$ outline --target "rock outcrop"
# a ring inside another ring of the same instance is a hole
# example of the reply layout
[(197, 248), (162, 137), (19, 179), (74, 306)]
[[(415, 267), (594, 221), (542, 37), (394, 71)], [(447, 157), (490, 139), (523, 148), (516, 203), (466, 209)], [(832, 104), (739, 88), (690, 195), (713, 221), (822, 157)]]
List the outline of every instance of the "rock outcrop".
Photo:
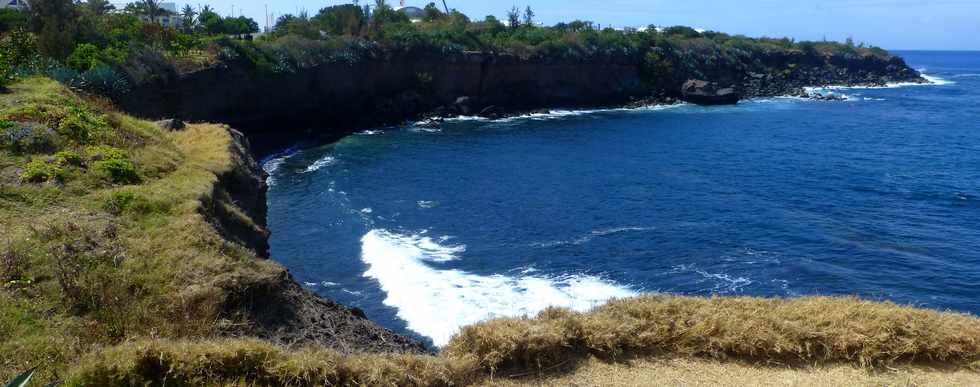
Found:
[(681, 99), (687, 102), (702, 105), (728, 105), (735, 104), (741, 99), (741, 95), (736, 91), (734, 87), (729, 87), (721, 88), (717, 83), (700, 80), (687, 80), (681, 88)]

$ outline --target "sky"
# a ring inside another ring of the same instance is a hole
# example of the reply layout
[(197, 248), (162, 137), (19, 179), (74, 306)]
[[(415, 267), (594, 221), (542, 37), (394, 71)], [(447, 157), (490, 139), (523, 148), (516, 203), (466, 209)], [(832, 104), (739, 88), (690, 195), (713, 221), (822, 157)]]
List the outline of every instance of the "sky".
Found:
[[(891, 49), (980, 50), (980, 0), (736, 0), (520, 0), (500, 1), (478, 0), (446, 0), (450, 8), (456, 8), (477, 20), (491, 14), (503, 20), (507, 11), (513, 6), (533, 8), (539, 22), (550, 25), (559, 22), (579, 19), (595, 21), (604, 27), (686, 25), (693, 27), (751, 36), (789, 37), (801, 40), (843, 40), (851, 36), (856, 41)], [(337, 0), (192, 0), (188, 2), (177, 1), (178, 6), (188, 3), (194, 6), (209, 4), (223, 15), (240, 14), (251, 17), (264, 27), (266, 7), (274, 16), (306, 10), (312, 15), (323, 7), (352, 2)], [(406, 0), (406, 5), (423, 6), (432, 0)], [(374, 0), (361, 0), (361, 4), (374, 4)], [(394, 6), (399, 0), (388, 0)]]

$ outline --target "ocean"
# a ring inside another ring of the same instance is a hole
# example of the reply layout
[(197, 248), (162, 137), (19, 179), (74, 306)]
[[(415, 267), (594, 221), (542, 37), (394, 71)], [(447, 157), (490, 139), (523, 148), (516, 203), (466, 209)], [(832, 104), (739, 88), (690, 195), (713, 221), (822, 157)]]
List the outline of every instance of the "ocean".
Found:
[(980, 315), (980, 103), (980, 52), (897, 52), (934, 81), (929, 85), (891, 85), (885, 88), (836, 88), (814, 91), (845, 96), (847, 101), (819, 101), (788, 97), (755, 99), (724, 107), (675, 106), (584, 111), (561, 111), (497, 120), (460, 117), (433, 129), (410, 125), (366, 131), (330, 144), (274, 155), (262, 163), (270, 175), (269, 205), (272, 257), (286, 266), (301, 283), (322, 295), (365, 311), (369, 318), (393, 330), (444, 345), (461, 326), (492, 317), (532, 315), (551, 305), (586, 310), (611, 298), (655, 292), (686, 295), (793, 297), (809, 295), (846, 295)]

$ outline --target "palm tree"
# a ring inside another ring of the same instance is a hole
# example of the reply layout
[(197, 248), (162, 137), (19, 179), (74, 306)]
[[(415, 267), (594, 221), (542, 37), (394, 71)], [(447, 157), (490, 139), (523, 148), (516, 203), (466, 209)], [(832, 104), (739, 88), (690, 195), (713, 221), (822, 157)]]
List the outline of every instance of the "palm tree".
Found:
[(181, 12), (181, 15), (187, 20), (191, 22), (193, 22), (195, 18), (197, 15), (197, 13), (192, 6), (188, 4), (184, 6)]
[(158, 0), (141, 0), (140, 6), (146, 14), (148, 16), (153, 20), (155, 20), (157, 16), (166, 15), (167, 11), (162, 9)]
[(194, 24), (197, 13), (191, 5), (187, 4), (183, 8), (181, 12), (181, 16), (183, 17), (183, 26), (186, 30), (190, 31)]

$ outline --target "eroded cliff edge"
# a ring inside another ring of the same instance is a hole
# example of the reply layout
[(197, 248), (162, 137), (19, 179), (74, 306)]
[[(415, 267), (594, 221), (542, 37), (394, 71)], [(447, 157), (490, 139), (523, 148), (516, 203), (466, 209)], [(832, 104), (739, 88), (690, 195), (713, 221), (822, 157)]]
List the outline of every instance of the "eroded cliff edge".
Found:
[[(370, 321), (363, 312), (355, 308), (349, 308), (314, 294), (297, 283), (287, 270), (283, 269), (257, 280), (236, 282), (225, 287), (226, 292), (224, 317), (240, 323), (229, 323), (223, 330), (228, 335), (242, 337), (255, 337), (289, 347), (319, 345), (345, 353), (371, 352), (394, 353), (426, 353), (424, 344), (386, 329)], [(227, 128), (230, 140), (228, 151), (232, 166), (218, 175), (211, 194), (202, 200), (201, 213), (222, 237), (229, 241), (249, 248), (260, 258), (269, 256), (268, 232), (266, 224), (266, 174), (251, 156), (249, 141), (240, 131)]]

